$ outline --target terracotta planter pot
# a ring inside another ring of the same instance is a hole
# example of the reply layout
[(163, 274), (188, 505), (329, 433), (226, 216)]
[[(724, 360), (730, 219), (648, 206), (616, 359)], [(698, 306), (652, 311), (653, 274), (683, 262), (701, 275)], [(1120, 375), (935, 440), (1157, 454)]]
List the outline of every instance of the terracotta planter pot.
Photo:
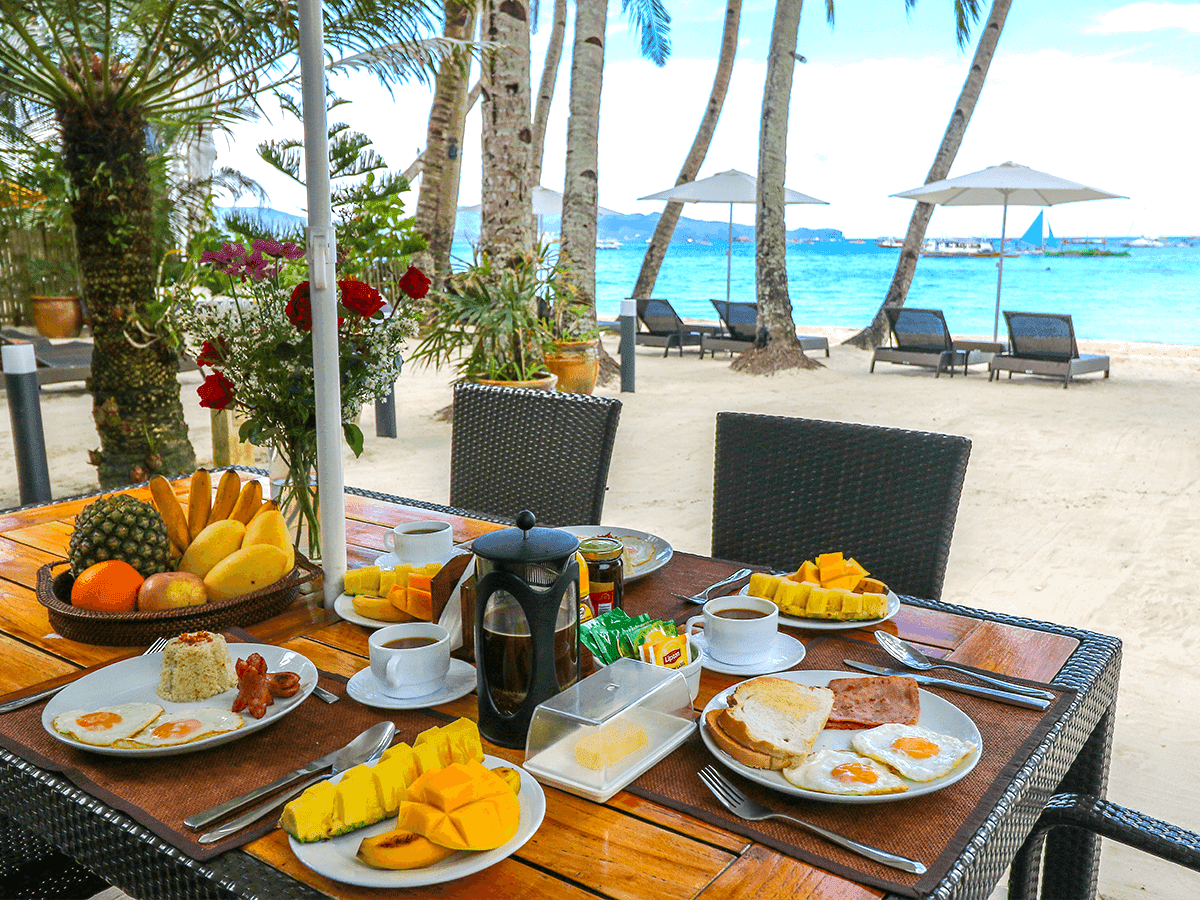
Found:
[(34, 325), (42, 336), (50, 338), (65, 338), (76, 337), (80, 334), (83, 323), (82, 306), (79, 297), (63, 297), (31, 296), (31, 317)]
[(544, 378), (527, 381), (506, 381), (483, 379), (476, 378), (471, 380), (475, 383), (503, 387), (528, 388), (533, 389), (554, 390), (558, 380), (557, 375), (551, 374)]
[(589, 341), (559, 341), (554, 346), (554, 350), (545, 354), (545, 364), (547, 369), (558, 377), (558, 391), (592, 394), (596, 385), (599, 369), (599, 340)]

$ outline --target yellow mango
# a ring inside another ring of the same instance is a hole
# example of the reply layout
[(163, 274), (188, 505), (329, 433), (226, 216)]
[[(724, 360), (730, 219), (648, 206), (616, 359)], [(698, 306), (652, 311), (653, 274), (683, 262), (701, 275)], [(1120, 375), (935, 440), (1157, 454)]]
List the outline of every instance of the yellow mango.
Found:
[(365, 617), (382, 621), (402, 621), (404, 617), (403, 613), (390, 603), (387, 599), (363, 594), (353, 596), (352, 603), (356, 613)]
[(291, 571), (295, 564), (295, 550), (283, 514), (277, 510), (270, 510), (255, 516), (246, 527), (242, 543), (242, 547), (260, 544), (275, 546), (284, 552), (288, 560), (285, 573)]
[(423, 836), (407, 830), (398, 828), (374, 837), (365, 838), (360, 844), (357, 854), (358, 859), (374, 868), (405, 870), (427, 867), (445, 859), (455, 852), (452, 848), (440, 846)]
[(286, 554), (278, 548), (267, 544), (256, 544), (238, 550), (217, 563), (203, 578), (210, 603), (243, 595), (266, 587), (280, 580), (288, 571)]
[(178, 567), (179, 571), (189, 572), (203, 578), (219, 563), (241, 548), (246, 529), (245, 525), (236, 520), (224, 519), (206, 526), (184, 552)]
[(503, 778), (477, 762), (453, 765), (421, 776), (409, 789), (409, 798), (401, 803), (398, 815), (398, 827), (423, 835), (436, 844), (454, 849), (485, 850), (501, 846), (515, 834), (520, 820), (518, 799)]

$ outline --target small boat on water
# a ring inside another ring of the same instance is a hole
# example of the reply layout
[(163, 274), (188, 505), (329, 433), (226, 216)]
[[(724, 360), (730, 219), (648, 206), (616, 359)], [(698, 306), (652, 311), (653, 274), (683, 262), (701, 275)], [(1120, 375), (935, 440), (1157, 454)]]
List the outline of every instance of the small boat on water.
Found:
[(611, 238), (598, 238), (596, 241), (596, 250), (621, 249), (623, 245), (621, 241)]
[(994, 246), (990, 241), (962, 240), (927, 240), (921, 250), (921, 256), (932, 258), (958, 258), (971, 257), (994, 258), (999, 256), (999, 252), (995, 250)]
[(1136, 239), (1121, 241), (1121, 246), (1133, 248), (1160, 248), (1166, 246), (1166, 243), (1157, 238), (1149, 238), (1144, 235)]
[(903, 240), (898, 238), (891, 237), (887, 238), (882, 238), (875, 241), (876, 246), (883, 248), (895, 249), (899, 249), (903, 247)]

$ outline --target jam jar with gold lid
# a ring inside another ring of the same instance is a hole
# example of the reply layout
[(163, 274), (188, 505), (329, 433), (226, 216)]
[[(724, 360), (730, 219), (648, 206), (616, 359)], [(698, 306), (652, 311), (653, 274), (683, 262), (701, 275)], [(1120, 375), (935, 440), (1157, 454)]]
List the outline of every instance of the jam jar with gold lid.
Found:
[(607, 536), (584, 537), (580, 542), (580, 551), (587, 562), (590, 604), (596, 616), (613, 609), (623, 609), (623, 564), (624, 545), (619, 539)]

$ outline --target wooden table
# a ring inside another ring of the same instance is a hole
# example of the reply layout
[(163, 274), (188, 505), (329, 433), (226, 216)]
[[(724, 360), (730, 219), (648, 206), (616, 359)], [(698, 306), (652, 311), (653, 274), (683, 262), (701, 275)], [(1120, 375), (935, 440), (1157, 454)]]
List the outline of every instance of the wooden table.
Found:
[[(547, 817), (535, 837), (512, 857), (484, 872), (438, 887), (439, 897), (678, 898), (836, 898), (842, 900), (883, 896), (869, 889), (624, 791), (602, 806), (547, 787)], [(1050, 794), (1063, 790), (1104, 793), (1120, 659), (1119, 642), (1106, 636), (907, 598), (888, 628), (927, 652), (1005, 674), (1074, 687), (1079, 699), (1022, 770), (972, 844), (931, 896), (986, 898)], [(137, 896), (210, 895), (375, 898), (382, 892), (330, 882), (298, 864), (281, 830), (202, 864), (194, 861), (53, 773), (44, 772), (0, 750), (0, 788), (35, 792), (34, 807), (4, 806), (0, 821), (18, 832), (26, 828)], [(92, 497), (0, 513), (0, 695), (14, 696), (72, 678), (82, 669), (128, 655), (130, 649), (94, 646), (65, 640), (50, 633), (45, 610), (35, 597), (37, 567), (65, 556), (73, 518)], [(257, 639), (298, 650), (325, 671), (350, 676), (366, 666), (368, 631), (319, 606), (319, 593), (250, 629)], [(383, 549), (383, 533), (398, 523), (427, 518), (451, 520), (457, 542), (464, 542), (499, 526), (410, 501), (348, 488), (346, 502), (349, 565), (369, 564)], [(1099, 846), (1056, 845), (1052, 837), (1046, 856), (1081, 898), (1094, 895)], [(630, 586), (626, 606), (636, 611), (640, 597), (672, 588), (670, 565)], [(110, 830), (102, 847), (89, 847), (64, 818), (72, 815)], [(705, 671), (697, 708), (738, 679)], [(476, 716), (475, 697), (471, 695), (438, 708), (449, 715)], [(488, 746), (487, 752), (519, 761), (521, 753)], [(187, 497), (187, 480), (174, 484), (182, 499)], [(148, 501), (147, 488), (130, 491)]]

